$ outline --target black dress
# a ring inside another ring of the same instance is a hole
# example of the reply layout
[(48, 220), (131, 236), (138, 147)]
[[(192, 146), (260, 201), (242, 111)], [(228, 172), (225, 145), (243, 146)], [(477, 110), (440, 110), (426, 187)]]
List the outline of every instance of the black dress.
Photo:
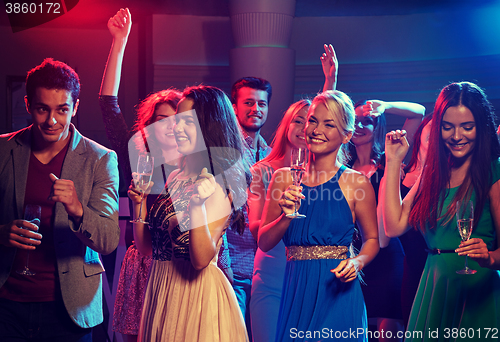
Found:
[[(404, 254), (402, 245), (398, 238), (392, 238), (388, 246), (381, 248), (376, 257), (363, 270), (362, 278), (366, 285), (362, 286), (367, 312), (367, 318), (381, 318), (402, 319), (401, 298), (401, 289), (403, 274), (403, 266)], [(380, 182), (384, 174), (385, 160), (385, 155), (383, 155), (375, 173), (370, 177), (370, 181), (374, 189), (378, 204), (378, 195)], [(359, 233), (353, 244), (358, 250), (361, 246), (362, 242)]]

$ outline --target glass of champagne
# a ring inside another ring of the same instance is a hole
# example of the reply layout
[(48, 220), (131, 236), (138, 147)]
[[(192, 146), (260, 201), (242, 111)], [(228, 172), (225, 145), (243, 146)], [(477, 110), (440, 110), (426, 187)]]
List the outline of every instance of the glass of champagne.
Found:
[[(41, 206), (39, 205), (28, 204), (25, 208), (24, 215), (24, 220), (28, 221), (38, 226), (40, 225), (41, 215)], [(26, 253), (26, 263), (23, 269), (22, 269), (15, 271), (19, 274), (25, 275), (32, 276), (36, 274), (34, 271), (30, 270), (28, 265), (29, 263), (29, 250), (27, 250)]]
[[(458, 230), (460, 234), (462, 242), (469, 240), (472, 232), (473, 224), (473, 204), (471, 200), (464, 200), (456, 202), (456, 217)], [(467, 255), (465, 257), (465, 268), (455, 272), (461, 274), (474, 274), (478, 271), (468, 268)]]
[(144, 221), (141, 216), (142, 211), (142, 207), (144, 199), (144, 194), (148, 188), (151, 181), (152, 176), (154, 167), (154, 158), (148, 153), (139, 155), (138, 159), (137, 168), (137, 176), (138, 177), (134, 178), (135, 187), (138, 188), (141, 193), (141, 200), (140, 204), (139, 217), (136, 219), (129, 222), (136, 223), (148, 224), (148, 222)]
[[(290, 169), (293, 182), (294, 186), (300, 186), (304, 172), (305, 174), (307, 160), (308, 152), (306, 148), (294, 148), (291, 152), (291, 164)], [(297, 207), (297, 203), (296, 201), (294, 213), (285, 215), (288, 217), (293, 218), (305, 218), (306, 216), (302, 214), (298, 213)]]

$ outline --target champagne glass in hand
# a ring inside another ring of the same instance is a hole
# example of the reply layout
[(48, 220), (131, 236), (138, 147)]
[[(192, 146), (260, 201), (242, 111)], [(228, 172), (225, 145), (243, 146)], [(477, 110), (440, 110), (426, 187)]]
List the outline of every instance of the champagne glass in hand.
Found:
[[(41, 218), (41, 206), (39, 205), (28, 204), (25, 208), (24, 216), (24, 220), (28, 221), (38, 226), (39, 226)], [(27, 275), (31, 276), (36, 274), (36, 273), (30, 270), (28, 266), (29, 262), (29, 250), (27, 250), (26, 253), (26, 263), (24, 268), (16, 271), (18, 274)]]
[(148, 222), (144, 221), (141, 216), (142, 211), (142, 207), (144, 199), (144, 193), (148, 188), (150, 184), (153, 172), (154, 166), (154, 158), (148, 153), (139, 155), (137, 166), (137, 178), (134, 178), (135, 187), (139, 189), (141, 193), (141, 199), (139, 212), (139, 216), (137, 219), (130, 221), (133, 223), (137, 223), (148, 224)]
[[(291, 152), (291, 164), (290, 169), (293, 182), (294, 186), (300, 186), (302, 179), (306, 169), (307, 158), (308, 152), (306, 148), (294, 148)], [(297, 203), (296, 201), (294, 213), (285, 215), (288, 217), (295, 218), (305, 218), (306, 216), (298, 213), (297, 207)], [(300, 199), (297, 200), (300, 201)]]
[[(456, 215), (457, 225), (462, 241), (467, 241), (470, 237), (472, 232), (473, 224), (473, 205), (472, 201), (468, 200), (462, 200), (456, 202)], [(465, 268), (455, 272), (461, 274), (475, 274), (477, 270), (468, 269), (467, 258), (467, 254), (465, 257)]]

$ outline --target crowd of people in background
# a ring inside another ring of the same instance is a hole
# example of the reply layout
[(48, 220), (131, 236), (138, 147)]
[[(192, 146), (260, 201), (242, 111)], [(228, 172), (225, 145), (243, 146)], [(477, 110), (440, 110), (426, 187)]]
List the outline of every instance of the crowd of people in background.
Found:
[[(366, 99), (354, 103), (347, 94), (337, 89), (338, 61), (332, 45), (325, 45), (321, 61), (325, 79), (322, 93), (292, 103), (282, 118), (269, 145), (260, 133), (268, 117), (272, 93), (271, 83), (255, 74), (235, 81), (230, 96), (214, 86), (200, 85), (154, 92), (138, 104), (135, 125), (129, 129), (117, 101), (122, 65), (133, 19), (128, 9), (120, 9), (107, 23), (113, 41), (105, 68), (98, 100), (111, 150), (83, 137), (71, 123), (78, 110), (80, 85), (77, 73), (66, 64), (49, 59), (28, 72), (26, 106), (33, 123), (26, 129), (0, 136), (0, 330), (1, 341), (92, 341), (92, 328), (103, 322), (101, 254), (109, 254), (118, 246), (118, 181), (127, 185), (133, 236), (122, 263), (113, 315), (113, 329), (126, 341), (249, 341), (260, 342), (348, 340), (411, 341), (490, 340), (498, 338), (500, 314), (500, 128), (484, 90), (472, 82), (454, 82), (443, 87), (430, 114), (420, 103)], [(292, 150), (307, 150), (301, 183), (295, 183), (290, 169)], [(155, 158), (150, 182), (143, 188), (136, 165), (140, 155)], [(386, 114), (406, 118), (402, 128), (387, 132)], [(460, 225), (463, 202), (471, 208), (470, 231)], [(24, 209), (33, 204), (42, 207), (38, 218), (27, 218)], [(296, 211), (304, 218), (293, 218)]]

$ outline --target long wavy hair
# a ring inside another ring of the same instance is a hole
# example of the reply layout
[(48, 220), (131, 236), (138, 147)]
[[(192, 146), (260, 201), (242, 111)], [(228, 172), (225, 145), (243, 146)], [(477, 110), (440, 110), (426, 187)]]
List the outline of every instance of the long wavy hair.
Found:
[[(373, 135), (372, 150), (370, 156), (371, 159), (375, 161), (376, 165), (379, 165), (385, 149), (386, 120), (385, 114), (383, 112), (381, 115), (376, 117), (372, 117), (374, 128)], [(351, 140), (347, 147), (348, 162), (352, 166), (358, 157), (356, 151), (356, 147)], [(366, 104), (368, 100), (365, 99), (357, 101), (354, 105), (354, 109), (355, 109)]]
[(142, 132), (142, 134), (138, 134), (135, 138), (134, 144), (142, 151), (147, 148), (154, 156), (158, 156), (162, 155), (160, 145), (157, 141), (154, 133), (154, 129), (148, 129), (148, 127), (156, 121), (155, 113), (159, 106), (166, 104), (170, 105), (173, 109), (175, 111), (183, 93), (173, 88), (169, 88), (169, 89), (156, 92), (151, 94), (142, 101), (136, 106), (136, 120), (132, 130), (138, 132)]
[[(496, 132), (493, 109), (483, 90), (474, 83), (467, 82), (451, 83), (443, 88), (439, 95), (434, 108), (433, 120), (431, 128), (428, 152), (420, 184), (410, 212), (409, 224), (424, 231), (427, 223), (430, 229), (437, 227), (437, 221), (443, 219), (446, 223), (451, 220), (456, 209), (456, 201), (470, 196), (473, 190), (476, 197), (474, 213), (474, 227), (478, 223), (489, 192), (492, 176), (492, 162), (500, 157), (500, 144)], [(466, 107), (472, 112), (475, 121), (476, 133), (475, 145), (473, 149), (469, 169), (463, 182), (458, 189), (448, 208), (443, 208), (445, 198), (449, 191), (449, 183), (451, 176), (451, 169), (455, 162), (450, 152), (446, 147), (441, 134), (442, 123), (443, 117), (448, 108), (461, 105)]]
[(273, 139), (270, 145), (273, 148), (270, 154), (259, 162), (269, 162), (273, 160), (282, 158), (285, 156), (286, 148), (289, 142), (288, 139), (288, 134), (291, 122), (297, 113), (304, 108), (311, 105), (311, 101), (308, 99), (301, 99), (290, 106), (284, 114), (281, 120), (277, 129), (274, 133)]
[[(242, 160), (242, 147), (243, 139), (239, 130), (232, 104), (226, 94), (221, 90), (215, 87), (201, 85), (186, 88), (183, 93), (183, 98), (194, 100), (193, 109), (195, 110), (203, 139), (208, 151), (210, 165), (206, 165), (207, 169), (215, 176), (221, 174), (224, 182), (221, 186), (232, 196), (233, 213), (231, 219), (232, 226), (238, 233), (242, 234), (245, 226), (243, 211), (243, 207), (246, 203), (246, 190), (251, 182), (251, 176), (248, 164)], [(184, 166), (185, 156), (184, 156), (180, 164)], [(245, 201), (239, 201), (244, 197)]]

